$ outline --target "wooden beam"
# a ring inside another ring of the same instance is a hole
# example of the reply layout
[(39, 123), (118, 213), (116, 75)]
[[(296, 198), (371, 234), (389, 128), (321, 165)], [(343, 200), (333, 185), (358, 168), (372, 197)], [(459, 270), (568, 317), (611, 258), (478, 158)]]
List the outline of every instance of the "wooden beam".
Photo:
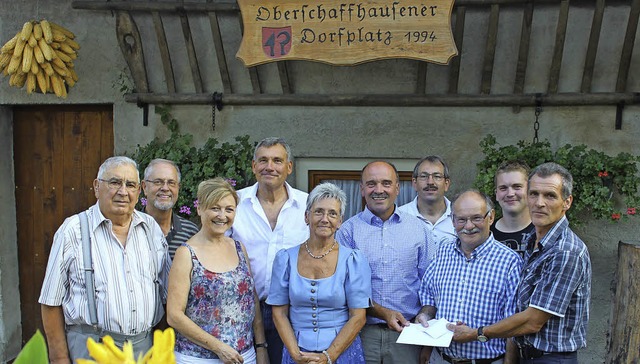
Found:
[(627, 80), (633, 51), (640, 12), (640, 0), (633, 0), (630, 10), (626, 33), (625, 35), (618, 73), (616, 88), (616, 92), (624, 92), (626, 89)]
[(155, 10), (152, 14), (153, 21), (161, 58), (167, 86), (168, 93), (175, 93), (176, 91), (174, 74), (173, 72), (170, 54), (167, 41), (162, 19), (160, 13)]
[(569, 6), (569, 0), (563, 0), (560, 4), (558, 23), (556, 29), (556, 38), (550, 71), (548, 87), (548, 93), (557, 93), (563, 55), (568, 20)]
[(499, 21), (499, 13), (500, 9), (498, 4), (493, 4), (491, 7), (489, 22), (489, 26), (487, 36), (487, 40), (485, 48), (484, 60), (482, 72), (481, 91), (482, 94), (490, 94), (491, 92), (492, 76), (495, 56), (495, 52), (497, 41), (497, 36)]
[(226, 59), (223, 42), (218, 20), (217, 13), (213, 12), (208, 13), (210, 24), (218, 65), (223, 86), (224, 93), (233, 93), (232, 89), (231, 80)]
[(428, 62), (418, 61), (418, 65), (416, 79), (417, 77), (416, 88), (416, 93), (419, 94), (425, 94), (426, 92), (426, 84), (427, 68)]
[[(262, 91), (259, 79), (258, 68), (260, 66), (255, 66), (253, 67), (249, 67), (248, 69), (250, 80), (252, 85), (253, 93), (256, 94), (260, 94), (263, 92)], [(242, 36), (244, 33), (244, 26), (241, 15), (237, 17), (237, 18), (239, 22), (240, 30)]]
[(288, 69), (288, 62), (286, 61), (279, 61), (281, 62), (277, 62), (277, 66), (281, 85), (283, 94), (292, 94), (293, 92), (291, 85), (290, 80)]
[(122, 53), (128, 65), (135, 84), (135, 89), (139, 92), (150, 92), (147, 76), (141, 38), (136, 24), (130, 14), (119, 10), (116, 15), (116, 31), (119, 45)]
[(454, 32), (454, 39), (456, 46), (458, 50), (458, 56), (453, 58), (451, 62), (450, 68), (449, 83), (449, 94), (456, 94), (458, 91), (458, 87), (460, 67), (461, 58), (462, 56), (464, 32), (465, 16), (466, 8), (463, 6), (459, 6), (456, 10), (456, 22)]
[(192, 36), (187, 15), (185, 12), (180, 12), (179, 16), (180, 18), (182, 30), (185, 41), (187, 53), (195, 89), (197, 93), (203, 93), (203, 85), (196, 54)]
[(594, 12), (587, 51), (585, 58), (585, 63), (581, 87), (581, 92), (586, 93), (590, 92), (595, 62), (600, 36), (605, 5), (605, 0), (597, 0)]
[(528, 3), (524, 9), (518, 57), (514, 85), (514, 94), (523, 94), (526, 77), (526, 72), (528, 61), (528, 57), (530, 41), (533, 13), (533, 3)]
[[(461, 107), (496, 106), (535, 106), (538, 99), (546, 106), (575, 106), (616, 105), (623, 101), (626, 105), (640, 104), (640, 93), (565, 93), (542, 95), (531, 94), (519, 95), (441, 95), (391, 94), (337, 94), (333, 95), (311, 94), (237, 94), (223, 95), (222, 100), (223, 105), (283, 106), (369, 106), (426, 107), (440, 106)], [(125, 94), (125, 101), (133, 103), (168, 104), (188, 104), (211, 105), (213, 97), (211, 93), (197, 94), (139, 94)]]

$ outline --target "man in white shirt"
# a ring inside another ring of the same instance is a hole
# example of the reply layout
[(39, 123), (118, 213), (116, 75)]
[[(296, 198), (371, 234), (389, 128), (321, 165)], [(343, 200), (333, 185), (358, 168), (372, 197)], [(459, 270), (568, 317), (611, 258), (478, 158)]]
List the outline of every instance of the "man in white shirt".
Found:
[(457, 238), (452, 222), (451, 215), (451, 202), (444, 196), (450, 186), (450, 178), (448, 166), (441, 156), (431, 155), (421, 159), (416, 165), (413, 172), (412, 184), (417, 193), (416, 198), (410, 202), (400, 207), (399, 210), (413, 215), (424, 221), (435, 237), (436, 246), (429, 249), (429, 253), (431, 257), (436, 253), (438, 247), (447, 242), (455, 242)]
[(244, 244), (247, 250), (258, 295), (260, 299), (267, 343), (256, 343), (258, 348), (263, 347), (267, 348), (271, 363), (281, 363), (283, 344), (272, 321), (271, 308), (265, 302), (270, 287), (272, 268), (276, 253), (280, 250), (301, 244), (309, 237), (309, 230), (304, 220), (304, 214), (308, 193), (292, 188), (285, 180), (292, 172), (293, 164), (290, 148), (284, 139), (271, 137), (261, 140), (255, 148), (252, 164), (252, 170), (257, 180), (256, 184), (238, 191), (239, 200), (235, 221), (231, 230), (231, 236)]

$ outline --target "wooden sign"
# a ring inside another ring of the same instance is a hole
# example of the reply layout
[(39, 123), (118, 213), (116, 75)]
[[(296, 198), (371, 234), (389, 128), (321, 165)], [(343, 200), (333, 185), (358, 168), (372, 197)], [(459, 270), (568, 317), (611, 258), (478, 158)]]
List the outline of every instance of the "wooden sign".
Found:
[(446, 65), (452, 57), (458, 54), (451, 30), (451, 13), (454, 0), (354, 0), (350, 2), (342, 0), (238, 0), (244, 25), (244, 33), (240, 48), (236, 56), (248, 67), (274, 61), (287, 60), (311, 60), (337, 65), (351, 65), (380, 59), (397, 58), (409, 58)]

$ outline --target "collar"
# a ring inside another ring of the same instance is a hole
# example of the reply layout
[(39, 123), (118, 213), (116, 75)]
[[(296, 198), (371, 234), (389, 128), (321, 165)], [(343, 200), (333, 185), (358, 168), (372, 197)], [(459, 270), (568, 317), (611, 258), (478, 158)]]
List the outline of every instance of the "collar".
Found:
[(464, 252), (461, 248), (461, 242), (459, 238), (457, 239), (455, 245), (454, 243), (454, 248), (460, 255), (466, 259), (472, 260), (475, 259), (479, 259), (485, 256), (490, 251), (492, 244), (495, 240), (492, 232), (487, 239), (481, 244), (474, 249), (471, 254), (470, 258), (467, 258)]
[[(243, 195), (239, 202), (239, 205), (242, 201), (249, 200), (253, 202), (260, 203), (257, 196), (258, 188), (258, 182), (248, 188), (248, 193)], [(288, 198), (285, 204), (290, 203), (298, 207), (306, 207), (300, 205), (297, 200), (293, 198), (293, 188), (285, 181), (284, 185), (287, 191)]]
[[(367, 223), (371, 225), (376, 222), (379, 223), (384, 223), (382, 219), (372, 213), (366, 205), (365, 208), (360, 214), (361, 219)], [(387, 221), (400, 222), (402, 221), (402, 217), (398, 210), (397, 205), (394, 204), (394, 211)]]
[(555, 244), (557, 244), (559, 235), (568, 228), (568, 220), (565, 214), (545, 235), (538, 243), (538, 246), (541, 253), (544, 250), (549, 248)]
[[(111, 220), (105, 217), (102, 213), (99, 206), (99, 202), (96, 202), (96, 204), (89, 208), (90, 213), (88, 219), (94, 232), (101, 224), (106, 223), (112, 224)], [(132, 218), (131, 227), (136, 226), (143, 223), (146, 223), (144, 219), (140, 216), (141, 212), (134, 209), (133, 211)]]

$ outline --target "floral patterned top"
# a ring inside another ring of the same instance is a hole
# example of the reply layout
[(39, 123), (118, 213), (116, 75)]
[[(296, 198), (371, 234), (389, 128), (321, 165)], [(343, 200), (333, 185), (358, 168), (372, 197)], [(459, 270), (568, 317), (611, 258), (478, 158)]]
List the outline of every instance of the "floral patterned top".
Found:
[[(182, 244), (190, 250), (192, 263), (191, 285), (185, 313), (190, 319), (205, 331), (233, 348), (240, 353), (245, 351), (253, 346), (253, 330), (252, 326), (255, 314), (254, 283), (239, 241), (234, 241), (239, 260), (239, 264), (232, 270), (220, 273), (209, 271), (200, 263), (192, 247), (186, 244)], [(218, 357), (215, 353), (192, 342), (180, 333), (176, 332), (176, 340), (175, 351), (185, 355), (201, 358), (214, 359)]]

